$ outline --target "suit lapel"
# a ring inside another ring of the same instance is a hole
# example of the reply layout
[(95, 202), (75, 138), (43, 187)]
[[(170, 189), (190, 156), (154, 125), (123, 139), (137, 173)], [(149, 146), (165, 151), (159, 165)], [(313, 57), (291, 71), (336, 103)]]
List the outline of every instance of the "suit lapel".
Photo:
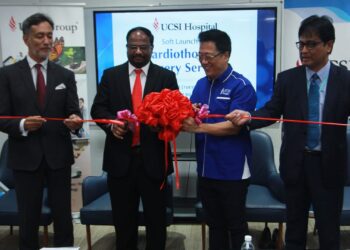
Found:
[(339, 81), (336, 73), (336, 68), (331, 64), (330, 70), (327, 83), (325, 99), (323, 109), (323, 121), (328, 121), (333, 120), (327, 117), (335, 112), (332, 112), (333, 107), (332, 103), (333, 104), (337, 102), (337, 96), (339, 96), (337, 93), (338, 90), (337, 83)]
[(121, 66), (119, 75), (117, 72), (115, 79), (115, 80), (117, 84), (118, 91), (120, 91), (122, 95), (122, 98), (127, 101), (126, 102), (128, 105), (127, 109), (132, 110), (133, 110), (132, 105), (132, 92), (130, 87), (130, 83), (129, 68), (128, 63), (126, 63)]
[(35, 107), (39, 110), (38, 102), (37, 101), (35, 84), (33, 78), (32, 73), (27, 60), (25, 59), (21, 60), (18, 65), (20, 69), (20, 73), (23, 80), (23, 84), (27, 91), (24, 91), (27, 93), (31, 100), (33, 100)]
[(44, 110), (46, 109), (49, 102), (52, 98), (50, 97), (52, 96), (55, 89), (55, 75), (56, 69), (55, 71), (56, 65), (52, 62), (48, 61), (47, 72), (46, 92), (46, 94)]
[(307, 83), (305, 67), (303, 66), (304, 67), (300, 67), (299, 72), (298, 71), (296, 82), (300, 84), (296, 90), (297, 95), (300, 95), (300, 100), (299, 104), (301, 105), (302, 117), (301, 119), (307, 119), (308, 115), (308, 100), (307, 87)]
[(143, 97), (147, 95), (148, 94), (153, 91), (154, 87), (154, 66), (152, 62), (151, 61), (150, 66), (148, 72), (146, 81), (144, 90)]

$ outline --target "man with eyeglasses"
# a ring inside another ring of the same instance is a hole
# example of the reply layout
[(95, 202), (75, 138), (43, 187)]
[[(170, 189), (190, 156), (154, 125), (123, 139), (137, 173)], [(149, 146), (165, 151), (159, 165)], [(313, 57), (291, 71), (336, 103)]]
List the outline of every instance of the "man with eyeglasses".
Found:
[[(302, 21), (299, 30), (299, 42), (296, 43), (303, 66), (290, 69), (280, 73), (277, 78), (273, 96), (263, 108), (251, 113), (255, 117), (280, 118), (313, 121), (317, 124), (284, 123), (282, 129), (282, 143), (280, 155), (280, 172), (285, 184), (287, 212), (286, 250), (302, 250), (306, 249), (308, 217), (311, 204), (314, 212), (321, 250), (340, 250), (340, 217), (342, 208), (344, 187), (347, 174), (347, 150), (346, 127), (338, 126), (320, 125), (316, 122), (330, 122), (346, 124), (350, 113), (350, 73), (346, 69), (336, 66), (329, 61), (329, 56), (332, 51), (335, 39), (335, 31), (331, 19), (326, 16), (320, 16), (313, 15)], [(249, 119), (250, 114), (241, 110), (235, 110), (226, 117), (235, 124), (240, 125), (246, 124), (251, 129), (259, 128), (270, 125), (273, 121)]]
[[(113, 218), (116, 234), (116, 250), (136, 250), (138, 234), (138, 213), (140, 198), (142, 202), (146, 227), (146, 250), (164, 250), (166, 241), (166, 188), (160, 189), (162, 183), (173, 170), (172, 166), (171, 151), (167, 154), (169, 166), (165, 166), (164, 141), (159, 140), (157, 130), (141, 124), (138, 128), (137, 124), (132, 131), (125, 121), (124, 125), (110, 125), (98, 124), (106, 133), (106, 137), (103, 164), (103, 170), (107, 172), (107, 181), (111, 199)], [(128, 62), (105, 70), (101, 79), (100, 85), (91, 110), (91, 115), (94, 119), (98, 118), (115, 119), (118, 111), (128, 109), (134, 111), (141, 102), (143, 97), (152, 92), (160, 92), (163, 88), (178, 89), (175, 73), (154, 64), (150, 61), (153, 49), (154, 38), (151, 32), (143, 27), (135, 27), (126, 34)]]
[[(196, 150), (199, 194), (205, 211), (205, 220), (209, 227), (209, 250), (225, 250), (230, 249), (239, 250), (247, 232), (247, 225), (245, 217), (245, 204), (250, 175), (249, 164), (252, 152), (249, 131), (244, 127), (235, 126), (223, 118), (210, 118), (203, 120), (202, 124), (197, 125), (193, 118), (187, 118), (182, 126), (184, 131), (196, 133)], [(227, 114), (231, 111), (238, 108), (249, 111), (254, 111), (257, 99), (255, 91), (248, 79), (236, 72), (228, 62), (231, 54), (231, 41), (227, 33), (214, 29), (199, 33), (200, 46), (199, 51), (199, 60), (205, 72), (206, 76), (199, 80), (195, 86), (190, 100), (196, 107), (200, 104), (208, 104), (211, 114)]]

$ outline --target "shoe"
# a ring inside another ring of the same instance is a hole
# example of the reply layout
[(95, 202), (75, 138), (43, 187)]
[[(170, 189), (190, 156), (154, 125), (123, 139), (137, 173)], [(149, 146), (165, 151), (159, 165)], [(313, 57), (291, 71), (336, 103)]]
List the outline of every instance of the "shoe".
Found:
[(259, 249), (270, 249), (271, 241), (271, 232), (268, 226), (265, 226), (265, 227), (260, 237), (258, 244)]
[(277, 243), (279, 231), (276, 227), (273, 231), (272, 236), (272, 237), (270, 245), (271, 250), (272, 249), (276, 249), (277, 245)]

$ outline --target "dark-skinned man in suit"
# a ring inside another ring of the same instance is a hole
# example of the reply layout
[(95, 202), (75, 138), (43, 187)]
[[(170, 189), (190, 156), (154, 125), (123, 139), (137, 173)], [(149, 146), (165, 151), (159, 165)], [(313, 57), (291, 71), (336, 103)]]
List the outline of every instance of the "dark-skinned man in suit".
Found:
[[(20, 226), (19, 233), (19, 250), (35, 250), (39, 249), (38, 233), (44, 186), (48, 187), (48, 196), (54, 223), (54, 246), (61, 247), (73, 245), (73, 227), (71, 217), (71, 166), (74, 161), (70, 132), (75, 131), (81, 127), (81, 123), (76, 84), (74, 74), (70, 71), (49, 61), (48, 58), (52, 43), (53, 30), (54, 24), (50, 17), (40, 13), (36, 13), (29, 17), (22, 23), (23, 39), (28, 48), (28, 54), (25, 59), (14, 64), (0, 69), (0, 116), (25, 116), (25, 119), (0, 119), (0, 130), (8, 134), (9, 138), (8, 164), (13, 170), (18, 206)], [(44, 117), (50, 117), (67, 118), (63, 121), (47, 121)], [(40, 77), (42, 81), (40, 87), (37, 86)], [(40, 95), (38, 89), (43, 91)]]
[[(320, 250), (340, 250), (340, 217), (343, 201), (343, 196), (346, 174), (347, 154), (346, 127), (341, 126), (311, 125), (291, 123), (284, 123), (282, 129), (282, 142), (280, 154), (280, 174), (285, 184), (286, 194), (287, 218), (286, 243), (285, 250), (304, 250), (306, 246), (308, 217), (311, 204), (314, 211), (319, 238)], [(263, 108), (251, 113), (251, 116), (290, 119), (342, 123), (346, 123), (350, 114), (350, 72), (331, 63), (329, 59), (335, 40), (335, 31), (331, 19), (325, 15), (321, 17), (314, 15), (303, 20), (299, 29), (299, 40), (296, 44), (299, 51), (302, 66), (286, 70), (278, 75), (273, 95)], [(237, 125), (247, 124), (252, 129), (268, 126), (274, 122), (249, 119), (250, 113), (237, 110), (230, 113), (227, 118)]]
[[(139, 139), (137, 139), (137, 127), (132, 132), (126, 125), (111, 125), (97, 124), (106, 132), (106, 137), (103, 164), (103, 170), (107, 172), (107, 180), (111, 198), (114, 224), (116, 232), (116, 242), (117, 250), (137, 250), (138, 222), (138, 212), (140, 197), (142, 201), (146, 226), (146, 250), (164, 250), (166, 239), (166, 218), (165, 189), (160, 189), (161, 184), (172, 171), (172, 163), (170, 151), (167, 154), (169, 165), (166, 169), (165, 163), (164, 142), (158, 139), (157, 129), (141, 124), (139, 130)], [(100, 85), (91, 110), (91, 116), (95, 119), (100, 118), (115, 119), (117, 112), (127, 109), (134, 112), (134, 103), (136, 80), (139, 75), (141, 81), (142, 95), (140, 92), (140, 99), (152, 92), (160, 92), (163, 88), (178, 89), (177, 81), (174, 73), (150, 62), (153, 49), (153, 35), (149, 30), (143, 27), (137, 27), (130, 30), (126, 37), (128, 62), (105, 70), (101, 79)]]

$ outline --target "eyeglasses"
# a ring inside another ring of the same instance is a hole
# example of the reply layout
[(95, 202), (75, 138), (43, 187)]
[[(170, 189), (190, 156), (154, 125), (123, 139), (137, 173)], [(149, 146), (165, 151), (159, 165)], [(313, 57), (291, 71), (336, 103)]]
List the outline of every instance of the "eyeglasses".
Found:
[(320, 41), (309, 41), (305, 42), (299, 41), (300, 42), (296, 42), (296, 47), (300, 50), (302, 50), (305, 46), (308, 50), (312, 50), (313, 49), (320, 44), (324, 42)]
[(154, 46), (148, 45), (137, 45), (127, 44), (126, 46), (129, 50), (136, 51), (138, 50), (136, 49), (140, 49), (142, 51), (146, 51)]
[(221, 54), (223, 53), (221, 52), (218, 53), (214, 55), (210, 54), (206, 54), (198, 53), (198, 57), (199, 61), (204, 61), (202, 60), (211, 61), (215, 58)]

